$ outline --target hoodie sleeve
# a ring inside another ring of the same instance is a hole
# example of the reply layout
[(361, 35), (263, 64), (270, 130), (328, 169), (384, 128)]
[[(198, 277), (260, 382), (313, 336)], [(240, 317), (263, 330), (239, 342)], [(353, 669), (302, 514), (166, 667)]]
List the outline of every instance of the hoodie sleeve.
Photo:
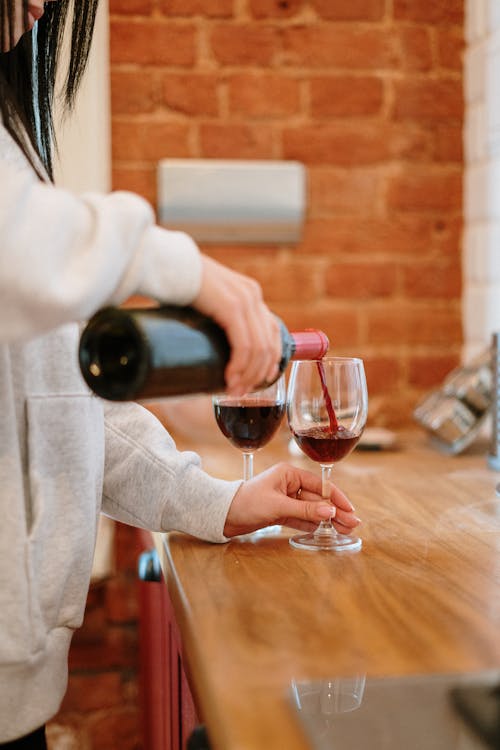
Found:
[(223, 530), (228, 510), (241, 481), (230, 482), (212, 477), (202, 470), (199, 456), (192, 451), (178, 452), (174, 441), (156, 417), (136, 403), (105, 404), (105, 474), (103, 504), (103, 512), (126, 523), (155, 531), (182, 531), (212, 542), (227, 542)]
[(5, 157), (5, 148), (17, 148), (0, 124), (0, 297), (7, 314), (0, 317), (0, 342), (31, 337), (68, 322), (85, 320), (101, 306), (120, 303), (133, 293), (143, 294), (171, 304), (189, 304), (198, 293), (201, 281), (201, 264), (199, 251), (193, 240), (185, 233), (170, 231), (156, 226), (152, 207), (139, 196), (125, 192), (77, 196), (70, 192), (40, 181), (28, 165)]

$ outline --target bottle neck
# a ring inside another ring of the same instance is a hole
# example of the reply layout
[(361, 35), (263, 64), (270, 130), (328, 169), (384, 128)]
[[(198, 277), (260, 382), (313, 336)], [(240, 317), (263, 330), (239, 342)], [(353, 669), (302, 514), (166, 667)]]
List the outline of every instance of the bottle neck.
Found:
[(323, 359), (329, 348), (329, 340), (325, 333), (318, 329), (306, 329), (302, 331), (290, 332), (292, 343), (292, 352), (291, 359), (296, 360), (310, 360)]

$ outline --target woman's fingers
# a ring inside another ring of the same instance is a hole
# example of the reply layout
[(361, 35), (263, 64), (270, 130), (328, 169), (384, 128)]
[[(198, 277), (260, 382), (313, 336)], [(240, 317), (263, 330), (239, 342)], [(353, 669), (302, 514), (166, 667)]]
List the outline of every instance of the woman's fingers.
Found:
[[(312, 474), (303, 477), (301, 486), (296, 493), (302, 500), (308, 501), (317, 499), (318, 494), (321, 495), (321, 477)], [(331, 484), (330, 502), (337, 508), (351, 514), (354, 512), (355, 508), (346, 495), (340, 488), (335, 485)]]
[(322, 484), (321, 479), (317, 474), (310, 472), (293, 468), (289, 483), (287, 494), (296, 500), (299, 504), (295, 506), (293, 517), (309, 522), (331, 519), (336, 529), (341, 533), (348, 533), (362, 522), (355, 514), (353, 505), (343, 491), (335, 485), (331, 484), (330, 501), (331, 505), (321, 499)]
[(302, 530), (313, 530), (323, 520), (331, 519), (336, 529), (341, 533), (348, 533), (360, 523), (360, 519), (354, 514), (352, 505), (345, 494), (333, 484), (329, 500), (321, 497), (321, 478), (311, 472), (299, 469), (288, 464), (278, 464), (241, 485), (233, 499), (227, 515), (224, 533), (229, 536), (245, 533), (272, 524), (281, 524)]
[(232, 320), (226, 330), (231, 346), (231, 356), (226, 371), (226, 382), (228, 391), (241, 391), (235, 395), (240, 395), (266, 382), (272, 382), (278, 374), (278, 365), (281, 354), (281, 342), (276, 318), (272, 315), (262, 301), (241, 311), (240, 330), (245, 338), (246, 344), (241, 343), (240, 335), (233, 328)]
[(275, 379), (278, 374), (278, 365), (281, 358), (281, 340), (278, 322), (263, 300), (261, 287), (255, 280), (234, 271), (207, 257), (202, 255), (202, 282), (200, 291), (193, 304), (197, 309), (213, 318), (225, 331), (231, 348), (230, 359), (225, 372), (228, 393), (238, 396), (257, 387), (266, 381)]
[(327, 504), (323, 501), (313, 500), (303, 500), (304, 495), (303, 492), (297, 500), (289, 499), (294, 505), (288, 504), (287, 519), (294, 518), (299, 520), (317, 524), (323, 520), (332, 520), (334, 525), (340, 533), (347, 533), (360, 524), (361, 520), (351, 511), (346, 511), (339, 508), (334, 505)]

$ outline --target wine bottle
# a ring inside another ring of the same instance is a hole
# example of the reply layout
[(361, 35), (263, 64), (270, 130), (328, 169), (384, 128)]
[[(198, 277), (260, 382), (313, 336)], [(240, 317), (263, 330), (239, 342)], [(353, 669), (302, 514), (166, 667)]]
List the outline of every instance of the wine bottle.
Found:
[[(100, 397), (114, 401), (141, 400), (199, 393), (213, 393), (225, 390), (224, 371), (229, 358), (230, 348), (224, 331), (212, 320), (190, 307), (163, 306), (154, 308), (125, 308), (106, 307), (96, 313), (88, 322), (81, 335), (79, 347), (79, 363), (82, 374), (89, 387)], [(314, 329), (290, 333), (280, 319), (282, 346), (281, 373), (291, 359), (321, 359), (329, 348), (329, 341), (324, 332)]]

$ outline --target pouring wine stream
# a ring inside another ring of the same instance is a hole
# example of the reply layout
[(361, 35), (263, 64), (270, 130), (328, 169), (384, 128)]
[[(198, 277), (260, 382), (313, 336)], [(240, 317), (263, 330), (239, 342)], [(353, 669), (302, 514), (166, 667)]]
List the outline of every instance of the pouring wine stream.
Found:
[[(320, 377), (321, 385), (326, 408), (329, 420), (330, 434), (332, 438), (337, 435), (339, 428), (338, 422), (329, 392), (328, 390), (323, 362), (321, 360), (317, 362), (318, 373)], [(330, 477), (331, 477), (332, 466), (323, 468), (322, 473), (322, 497), (329, 500), (330, 499), (331, 485)]]

